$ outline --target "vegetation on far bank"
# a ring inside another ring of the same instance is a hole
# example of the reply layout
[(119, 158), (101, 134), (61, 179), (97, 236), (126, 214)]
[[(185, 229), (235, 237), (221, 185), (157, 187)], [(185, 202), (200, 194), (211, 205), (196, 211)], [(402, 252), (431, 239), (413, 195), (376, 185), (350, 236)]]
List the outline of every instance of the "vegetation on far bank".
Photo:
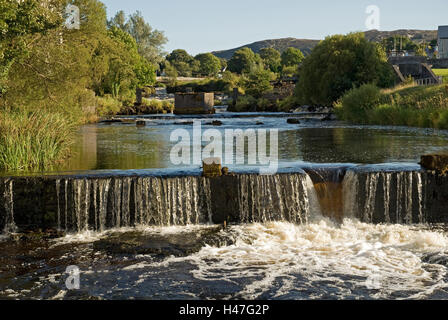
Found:
[[(236, 111), (289, 111), (300, 105), (332, 105), (336, 102), (338, 114), (350, 122), (412, 125), (446, 128), (446, 93), (442, 87), (392, 89), (388, 91), (378, 89), (391, 87), (394, 82), (393, 70), (386, 60), (386, 51), (391, 50), (397, 41), (392, 38), (377, 44), (367, 41), (362, 33), (332, 36), (319, 43), (307, 57), (297, 48), (285, 48), (281, 52), (273, 48), (263, 48), (258, 54), (247, 48), (238, 49), (229, 60), (221, 59), (210, 53), (201, 53), (193, 57), (181, 48), (167, 54), (162, 51), (167, 40), (164, 33), (151, 27), (139, 12), (126, 16), (122, 10), (108, 21), (104, 4), (98, 0), (47, 0), (44, 6), (40, 0), (11, 1), (0, 0), (0, 126), (0, 170), (41, 170), (67, 157), (74, 130), (81, 124), (93, 121), (98, 117), (118, 114), (137, 113), (170, 113), (174, 107), (172, 102), (149, 99), (149, 92), (145, 94), (141, 106), (135, 106), (137, 88), (148, 88), (156, 85), (156, 72), (163, 73), (171, 80), (167, 87), (168, 93), (188, 91), (216, 91), (230, 94), (237, 87), (241, 96), (229, 110)], [(68, 3), (76, 5), (81, 11), (80, 29), (69, 29), (65, 24), (65, 8)], [(299, 78), (294, 94), (289, 96), (276, 92), (273, 83), (288, 78)], [(424, 55), (426, 47), (402, 40), (402, 45)], [(207, 78), (180, 84), (178, 76), (199, 76)], [(436, 74), (448, 79), (447, 70), (435, 70)]]
[(430, 86), (417, 86), (414, 84), (403, 85), (392, 89), (385, 89), (381, 90), (376, 86), (372, 84), (365, 84), (358, 88), (353, 89), (346, 93), (335, 105), (335, 109), (339, 117), (343, 120), (353, 123), (364, 124), (387, 125), (396, 125), (442, 129), (448, 129), (448, 88), (447, 84)]

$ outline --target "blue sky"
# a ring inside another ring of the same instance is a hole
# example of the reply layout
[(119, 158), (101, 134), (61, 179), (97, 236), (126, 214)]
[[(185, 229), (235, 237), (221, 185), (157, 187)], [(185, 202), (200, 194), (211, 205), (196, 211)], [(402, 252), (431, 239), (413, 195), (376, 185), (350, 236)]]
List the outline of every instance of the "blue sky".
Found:
[(264, 0), (130, 0), (103, 0), (110, 16), (123, 9), (128, 14), (140, 10), (145, 18), (154, 28), (164, 31), (169, 40), (164, 49), (168, 52), (181, 47), (192, 54), (228, 49), (261, 40), (288, 37), (311, 39), (322, 39), (327, 35), (357, 31), (365, 31), (366, 9), (370, 4), (380, 7), (380, 30), (415, 29), (436, 30), (438, 25), (448, 25), (448, 0), (438, 0), (419, 1), (411, 0), (340, 0), (336, 1)]

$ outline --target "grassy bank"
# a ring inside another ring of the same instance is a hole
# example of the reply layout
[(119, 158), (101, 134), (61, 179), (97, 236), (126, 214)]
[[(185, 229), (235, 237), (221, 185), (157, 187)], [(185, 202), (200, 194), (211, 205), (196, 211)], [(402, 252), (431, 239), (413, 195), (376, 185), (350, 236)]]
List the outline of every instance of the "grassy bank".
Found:
[(443, 77), (443, 81), (444, 83), (448, 83), (448, 69), (432, 69), (434, 73), (438, 76), (439, 76)]
[(0, 170), (14, 171), (23, 170), (40, 170), (51, 167), (52, 165), (68, 156), (69, 152), (69, 147), (72, 142), (74, 132), (79, 124), (79, 120), (73, 118), (64, 114), (42, 110), (36, 111), (27, 111), (22, 109), (20, 110), (4, 110), (0, 111)]
[(359, 88), (353, 89), (343, 96), (343, 98), (335, 104), (336, 110), (339, 118), (353, 123), (365, 124), (388, 125), (399, 125), (417, 127), (444, 129), (448, 129), (448, 89), (447, 85), (424, 86), (417, 86), (413, 85), (401, 86), (391, 89), (381, 90), (373, 85), (364, 85)]

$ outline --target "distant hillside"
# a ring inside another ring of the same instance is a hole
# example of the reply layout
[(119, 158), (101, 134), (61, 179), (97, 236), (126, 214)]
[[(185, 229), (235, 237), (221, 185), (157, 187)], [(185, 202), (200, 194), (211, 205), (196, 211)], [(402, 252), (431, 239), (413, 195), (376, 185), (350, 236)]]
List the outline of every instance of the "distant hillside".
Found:
[[(318, 44), (320, 40), (299, 39), (293, 38), (284, 38), (282, 39), (276, 39), (260, 41), (233, 49), (211, 52), (216, 56), (220, 58), (230, 59), (233, 56), (234, 52), (244, 47), (250, 47), (256, 54), (263, 48), (272, 47), (282, 52), (289, 47), (294, 47), (300, 49), (305, 55), (309, 54), (314, 47)], [(373, 30), (365, 32), (366, 38), (370, 41), (378, 42), (385, 38), (393, 36), (405, 36), (416, 42), (429, 42), (432, 40), (437, 38), (437, 30), (404, 30), (386, 31), (381, 31)]]
[(388, 38), (394, 36), (404, 36), (409, 38), (413, 41), (418, 43), (423, 42), (429, 42), (432, 40), (437, 39), (437, 30), (412, 30), (400, 29), (402, 30), (388, 31), (383, 31), (373, 30), (365, 32), (366, 38), (370, 41), (380, 42), (383, 39)]
[(266, 48), (272, 47), (282, 52), (289, 47), (299, 48), (305, 55), (310, 53), (313, 48), (318, 44), (320, 40), (297, 39), (293, 38), (284, 38), (282, 39), (278, 39), (259, 41), (251, 44), (228, 50), (219, 51), (211, 52), (216, 56), (220, 58), (230, 59), (236, 51), (242, 48), (247, 47), (251, 48), (257, 54), (261, 49)]

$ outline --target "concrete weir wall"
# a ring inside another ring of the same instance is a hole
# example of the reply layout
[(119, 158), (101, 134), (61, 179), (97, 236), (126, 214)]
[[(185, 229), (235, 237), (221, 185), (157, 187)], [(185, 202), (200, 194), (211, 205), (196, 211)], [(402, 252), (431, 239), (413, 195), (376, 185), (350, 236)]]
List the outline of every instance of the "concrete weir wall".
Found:
[[(58, 228), (70, 232), (75, 232), (141, 225), (157, 225), (161, 226), (228, 222), (241, 223), (276, 221), (285, 221), (304, 224), (317, 214), (328, 214), (320, 210), (320, 196), (314, 187), (312, 176), (299, 169), (297, 173), (281, 173), (271, 176), (262, 176), (255, 174), (239, 174), (208, 178), (199, 175), (183, 176), (150, 176), (124, 175), (36, 177), (0, 177), (0, 230), (10, 229), (27, 230)], [(334, 196), (343, 196), (344, 215), (357, 218), (365, 222), (378, 223), (448, 223), (448, 177), (429, 171), (418, 170), (410, 171), (359, 171), (347, 169), (342, 181), (332, 183), (340, 183), (343, 191)], [(319, 181), (318, 192), (325, 188), (325, 182)]]
[(214, 113), (214, 93), (175, 93), (175, 107), (174, 114), (209, 114)]

